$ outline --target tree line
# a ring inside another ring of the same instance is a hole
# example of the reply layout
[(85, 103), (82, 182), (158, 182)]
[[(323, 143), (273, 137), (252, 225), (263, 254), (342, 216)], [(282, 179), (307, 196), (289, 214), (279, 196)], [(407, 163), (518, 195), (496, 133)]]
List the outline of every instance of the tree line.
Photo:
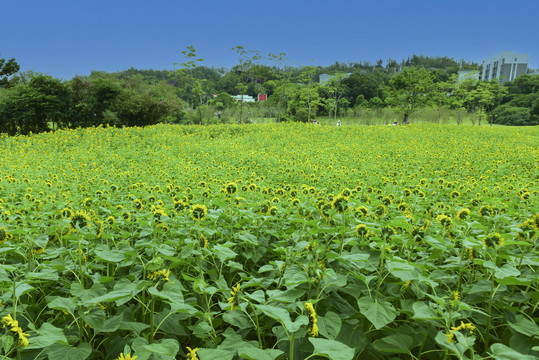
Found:
[[(454, 109), (458, 115), (457, 123), (467, 113), (478, 126), (483, 121), (493, 124), (516, 125), (539, 125), (539, 76), (521, 75), (515, 81), (502, 84), (497, 80), (489, 82), (469, 78), (459, 81), (457, 75), (459, 69), (479, 69), (478, 64), (445, 57), (414, 56), (399, 62), (393, 59), (379, 60), (374, 64), (365, 61), (357, 63), (335, 63), (329, 66), (291, 66), (285, 53), (263, 55), (259, 52), (238, 46), (232, 49), (237, 54), (237, 64), (230, 69), (206, 67), (193, 46), (181, 52), (183, 57), (173, 70), (141, 70), (132, 68), (118, 73), (93, 72), (88, 76), (77, 76), (67, 81), (36, 72), (19, 72), (19, 66), (15, 59), (0, 59), (0, 132), (12, 135), (34, 133), (59, 129), (104, 125), (113, 126), (141, 126), (162, 123), (202, 124), (233, 121), (248, 122), (255, 108), (262, 116), (280, 121), (310, 121), (318, 116), (340, 117), (359, 109), (372, 110), (387, 108), (395, 109), (400, 123), (408, 124), (412, 115), (424, 108), (436, 109), (441, 119), (442, 109)], [(231, 95), (246, 95), (255, 97), (259, 94), (268, 94), (267, 102), (251, 104), (234, 100)], [(327, 81), (320, 82), (321, 74), (327, 74)]]

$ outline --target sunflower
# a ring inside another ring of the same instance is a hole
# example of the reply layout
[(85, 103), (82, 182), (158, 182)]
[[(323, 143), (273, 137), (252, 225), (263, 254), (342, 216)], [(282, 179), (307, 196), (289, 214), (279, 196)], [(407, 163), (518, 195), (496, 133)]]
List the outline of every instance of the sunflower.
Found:
[(148, 279), (153, 280), (157, 282), (161, 280), (168, 281), (169, 281), (170, 271), (171, 270), (164, 269), (153, 272), (147, 275)]
[(225, 193), (228, 195), (234, 195), (238, 192), (238, 188), (236, 184), (237, 183), (232, 182), (228, 182), (225, 186)]
[(451, 227), (452, 223), (452, 218), (446, 215), (442, 214), (436, 217), (436, 219), (443, 227), (447, 229)]
[(385, 213), (386, 212), (386, 208), (383, 204), (379, 204), (374, 210), (374, 215), (379, 216), (377, 217), (382, 217)]
[(397, 232), (393, 227), (389, 226), (384, 226), (381, 230), (382, 239), (383, 238), (387, 238), (393, 235), (396, 235), (397, 233)]
[(525, 239), (523, 240), (528, 240), (532, 239), (535, 235), (535, 220), (533, 219), (529, 219), (518, 225), (518, 226), (520, 230), (518, 233), (518, 238)]
[(479, 210), (480, 215), (483, 217), (487, 217), (493, 215), (493, 210), (491, 206), (489, 205), (483, 205)]
[(234, 286), (233, 286), (230, 292), (231, 293), (231, 297), (227, 299), (227, 302), (232, 305), (230, 310), (235, 310), (233, 309), (237, 308), (239, 300), (238, 298), (238, 294), (240, 289), (240, 283), (238, 283)]
[(366, 225), (364, 224), (360, 224), (356, 226), (355, 231), (359, 238), (360, 237), (364, 237), (368, 235), (369, 234), (369, 230), (368, 230)]
[(91, 219), (90, 215), (87, 212), (83, 211), (76, 211), (71, 218), (71, 226), (73, 229), (82, 228), (88, 226)]
[(317, 337), (318, 335), (318, 330), (316, 312), (312, 303), (308, 302), (304, 304), (305, 307), (309, 313), (309, 325), (308, 334), (313, 337)]
[(180, 211), (182, 211), (188, 208), (188, 204), (185, 202), (181, 200), (177, 201), (176, 200), (173, 204), (175, 210)]
[(71, 209), (67, 208), (65, 208), (61, 210), (61, 214), (63, 218), (71, 219), (73, 217), (74, 213)]
[(131, 353), (129, 353), (126, 355), (125, 356), (122, 352), (119, 357), (115, 360), (135, 360), (139, 357), (137, 356), (131, 356)]
[(333, 209), (335, 209), (338, 213), (342, 213), (346, 211), (348, 208), (347, 202), (348, 200), (344, 195), (340, 194), (341, 195), (336, 196), (331, 203), (332, 210)]
[(356, 208), (355, 212), (355, 216), (358, 218), (360, 218), (365, 217), (369, 215), (369, 211), (368, 211), (367, 207), (363, 206), (359, 206), (361, 207)]
[(330, 215), (329, 210), (332, 209), (332, 204), (328, 203), (323, 203), (319, 208), (320, 211), (323, 216), (327, 219), (329, 219)]
[(446, 334), (447, 340), (449, 343), (456, 342), (454, 334), (455, 331), (463, 332), (467, 332), (470, 335), (472, 335), (475, 329), (476, 329), (474, 325), (470, 323), (463, 323), (461, 320), (461, 324), (457, 327), (452, 327), (452, 328), (449, 332), (449, 334)]
[(461, 209), (456, 215), (456, 219), (457, 218), (461, 220), (465, 220), (469, 215), (470, 214), (470, 210), (466, 208), (463, 208), (465, 209)]
[(267, 202), (264, 203), (259, 206), (259, 208), (258, 213), (263, 214), (267, 214), (269, 212), (270, 208), (270, 204)]
[(157, 208), (152, 211), (153, 216), (156, 221), (160, 221), (162, 217), (166, 217), (168, 215), (161, 209)]
[(198, 204), (193, 206), (190, 212), (191, 218), (196, 221), (201, 221), (207, 216), (208, 212), (207, 208), (203, 205)]
[(133, 202), (134, 206), (136, 210), (141, 211), (143, 210), (144, 206), (141, 200), (137, 199), (136, 198)]
[(0, 244), (6, 241), (11, 239), (12, 237), (12, 235), (8, 233), (6, 228), (0, 228)]

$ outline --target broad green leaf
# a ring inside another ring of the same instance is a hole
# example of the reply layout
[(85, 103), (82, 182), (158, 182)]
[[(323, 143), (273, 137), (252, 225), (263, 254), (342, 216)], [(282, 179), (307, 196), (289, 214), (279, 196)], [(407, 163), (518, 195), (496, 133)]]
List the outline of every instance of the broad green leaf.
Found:
[(227, 311), (223, 316), (223, 320), (228, 323), (239, 328), (240, 329), (246, 329), (254, 327), (254, 325), (246, 314), (240, 311)]
[(370, 297), (359, 298), (357, 302), (361, 313), (374, 325), (376, 329), (379, 329), (391, 322), (396, 318), (397, 313), (394, 307), (388, 302), (383, 301), (378, 303), (373, 301)]
[(212, 247), (212, 249), (217, 256), (221, 262), (225, 262), (226, 260), (235, 258), (238, 254), (229, 248), (221, 245), (216, 245)]
[(144, 349), (152, 353), (163, 355), (171, 359), (175, 359), (176, 356), (179, 351), (180, 346), (177, 340), (173, 339), (164, 339), (158, 342), (144, 346)]
[(15, 296), (18, 298), (23, 295), (35, 289), (34, 287), (24, 282), (20, 283), (18, 283), (15, 288)]
[(495, 273), (495, 277), (498, 279), (503, 279), (512, 276), (518, 276), (520, 275), (520, 271), (514, 267), (508, 264), (504, 264), (500, 269), (500, 267), (496, 268)]
[(67, 298), (56, 296), (58, 297), (55, 297), (47, 298), (48, 301), (47, 306), (52, 309), (64, 311), (71, 314), (74, 314), (75, 310), (77, 307), (77, 300), (74, 298)]
[(92, 299), (87, 299), (83, 304), (84, 306), (88, 306), (92, 304), (101, 303), (105, 303), (115, 301), (120, 305), (128, 301), (141, 291), (143, 288), (138, 286), (142, 283), (140, 282), (132, 282), (127, 279), (123, 278), (118, 281), (114, 287), (114, 290)]
[(200, 320), (192, 329), (192, 334), (201, 339), (207, 338), (211, 336), (212, 328), (206, 321), (202, 320)]
[(58, 272), (54, 270), (50, 269), (45, 269), (40, 272), (36, 273), (35, 272), (31, 272), (26, 274), (26, 279), (31, 280), (40, 280), (57, 281), (59, 278)]
[(34, 238), (31, 238), (31, 242), (38, 248), (45, 248), (47, 244), (49, 241), (49, 236), (46, 234), (42, 234)]
[(493, 358), (497, 360), (534, 360), (538, 359), (535, 356), (522, 354), (501, 343), (497, 343), (490, 346), (490, 353)]
[(520, 333), (531, 337), (535, 336), (539, 337), (539, 326), (534, 322), (529, 320), (521, 315), (516, 315), (516, 322), (514, 323), (509, 322), (508, 324), (511, 328)]
[(106, 245), (98, 245), (95, 249), (95, 254), (98, 259), (103, 260), (107, 262), (114, 263), (118, 263), (122, 262), (125, 258), (124, 252), (120, 250), (116, 249), (111, 249)]
[(323, 316), (317, 316), (317, 320), (318, 320), (317, 324), (319, 329), (319, 333), (325, 337), (331, 340), (335, 340), (339, 333), (342, 325), (342, 321), (339, 315), (333, 312), (329, 311)]
[(323, 279), (323, 288), (326, 288), (327, 286), (342, 287), (346, 286), (348, 277), (347, 276), (343, 274), (337, 273), (332, 269), (327, 269), (324, 274), (325, 275)]
[(56, 343), (49, 346), (46, 351), (49, 359), (60, 360), (84, 360), (88, 358), (92, 352), (92, 348), (90, 344), (86, 343), (82, 343), (76, 347), (67, 345), (64, 345)]
[(409, 354), (412, 348), (414, 342), (412, 336), (407, 335), (405, 334), (398, 333), (391, 335), (387, 336), (378, 340), (373, 343), (373, 347), (377, 350), (384, 353), (395, 354)]
[(107, 290), (103, 284), (97, 283), (93, 284), (90, 289), (84, 289), (80, 283), (76, 282), (71, 284), (71, 294), (75, 297), (82, 303), (86, 302), (103, 295), (106, 294)]
[(120, 321), (118, 329), (131, 331), (138, 335), (143, 331), (150, 327), (150, 325), (138, 322), (122, 321)]
[(272, 301), (290, 303), (297, 301), (298, 299), (306, 293), (306, 289), (292, 288), (287, 290), (267, 290), (266, 293), (269, 297), (268, 301)]
[(273, 360), (280, 356), (284, 352), (276, 349), (264, 349), (252, 348), (242, 348), (238, 350), (238, 354), (241, 358), (245, 359), (254, 360)]
[(151, 294), (162, 299), (168, 300), (171, 306), (172, 311), (177, 312), (181, 312), (190, 313), (194, 315), (197, 311), (194, 307), (184, 303), (183, 294), (182, 296), (181, 288), (179, 284), (173, 284), (168, 282), (163, 285), (163, 290), (161, 291), (154, 287), (150, 287), (147, 291)]
[(328, 355), (330, 359), (335, 360), (352, 360), (354, 356), (355, 350), (342, 343), (334, 340), (330, 340), (318, 338), (309, 337), (308, 340), (314, 345), (314, 354), (323, 354)]
[(253, 235), (245, 232), (241, 232), (243, 233), (238, 233), (237, 232), (236, 237), (245, 243), (249, 245), (253, 245), (255, 246), (259, 245), (259, 243), (256, 237), (256, 236)]
[(29, 338), (29, 345), (24, 349), (40, 349), (45, 348), (55, 343), (58, 343), (62, 345), (68, 345), (68, 342), (64, 334), (62, 329), (56, 327), (49, 323), (43, 323), (41, 327), (35, 331), (40, 336), (33, 336)]
[(309, 282), (309, 279), (305, 271), (300, 267), (296, 265), (291, 266), (287, 267), (283, 276), (283, 279), (287, 287), (293, 286)]
[(11, 282), (10, 276), (8, 271), (2, 266), (0, 266), (0, 282)]
[(412, 308), (414, 312), (413, 318), (416, 319), (441, 319), (441, 318), (431, 307), (426, 304), (422, 302), (415, 302), (412, 306)]
[(303, 315), (298, 316), (295, 322), (291, 322), (290, 313), (286, 310), (278, 307), (267, 305), (253, 305), (257, 308), (263, 312), (267, 316), (281, 323), (285, 327), (287, 331), (292, 333), (297, 331), (301, 326), (310, 324), (307, 317)]
[(99, 332), (103, 329), (106, 315), (104, 311), (99, 307), (94, 307), (86, 311), (80, 310), (79, 313), (84, 321), (90, 326), (98, 332)]
[(261, 290), (256, 290), (255, 292), (248, 294), (250, 293), (244, 293), (244, 296), (250, 299), (262, 304), (266, 301), (264, 292)]
[(235, 355), (235, 351), (232, 351), (220, 349), (212, 349), (200, 348), (197, 352), (198, 357), (199, 356), (200, 360), (231, 360), (233, 359)]

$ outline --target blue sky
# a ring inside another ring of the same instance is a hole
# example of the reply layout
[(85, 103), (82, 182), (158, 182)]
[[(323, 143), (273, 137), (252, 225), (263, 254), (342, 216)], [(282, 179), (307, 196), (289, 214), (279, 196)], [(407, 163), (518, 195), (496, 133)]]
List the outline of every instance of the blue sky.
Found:
[(156, 0), (152, 1), (130, 0), (19, 0), (2, 2), (0, 57), (17, 59), (23, 71), (32, 70), (68, 80), (76, 75), (88, 75), (92, 70), (117, 71), (133, 67), (141, 69), (174, 69), (174, 63), (183, 61), (181, 51), (192, 44), (207, 66), (232, 67), (238, 59), (231, 48), (240, 45), (263, 54), (285, 52), (292, 66), (307, 64), (328, 65), (336, 62), (354, 62), (393, 58), (399, 61), (412, 55), (445, 56), (479, 62), (502, 51), (512, 51), (529, 54), (531, 68), (539, 68), (539, 0), (455, 0), (449, 1), (427, 0), (346, 1), (342, 0), (323, 1), (319, 0), (229, 1), (224, 0), (188, 1)]

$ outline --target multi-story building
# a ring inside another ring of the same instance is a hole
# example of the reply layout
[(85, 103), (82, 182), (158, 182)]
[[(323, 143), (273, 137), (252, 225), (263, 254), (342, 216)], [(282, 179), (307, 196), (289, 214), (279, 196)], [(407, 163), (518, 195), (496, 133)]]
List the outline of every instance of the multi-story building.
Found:
[(507, 51), (486, 59), (482, 63), (482, 75), (480, 79), (490, 81), (493, 79), (500, 79), (501, 82), (513, 81), (517, 77), (522, 74), (526, 74), (528, 66), (528, 54), (519, 54)]

